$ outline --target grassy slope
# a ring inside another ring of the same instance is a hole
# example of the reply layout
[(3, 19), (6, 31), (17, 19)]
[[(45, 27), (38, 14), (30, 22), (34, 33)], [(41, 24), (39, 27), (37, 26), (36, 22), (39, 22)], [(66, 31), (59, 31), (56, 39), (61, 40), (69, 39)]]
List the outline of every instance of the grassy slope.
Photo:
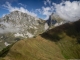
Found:
[(38, 37), (26, 40), (22, 40), (13, 45), (9, 52), (5, 58), (5, 60), (10, 60), (8, 59), (15, 60), (64, 60), (63, 55), (62, 57), (61, 51), (57, 45), (55, 43), (48, 40), (46, 40), (43, 38), (39, 36)]
[(63, 25), (62, 25), (50, 30), (50, 31), (43, 33), (41, 36), (56, 43), (60, 48), (64, 57), (67, 59), (80, 59), (80, 19), (79, 21), (72, 23), (67, 23)]
[(80, 59), (80, 20), (77, 22), (71, 23), (67, 23), (65, 24), (50, 30), (42, 34), (40, 35), (42, 36), (37, 36), (36, 38), (32, 38), (27, 40), (23, 40), (19, 41), (12, 46), (8, 53), (4, 58), (6, 60), (10, 60), (8, 59), (13, 60), (57, 60), (72, 59)]

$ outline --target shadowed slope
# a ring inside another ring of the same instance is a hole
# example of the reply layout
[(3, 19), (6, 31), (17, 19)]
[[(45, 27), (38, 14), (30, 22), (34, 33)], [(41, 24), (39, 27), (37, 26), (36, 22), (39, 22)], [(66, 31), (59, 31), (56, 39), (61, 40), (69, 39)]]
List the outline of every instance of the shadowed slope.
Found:
[(50, 40), (56, 43), (57, 43), (61, 50), (63, 55), (66, 59), (80, 59), (80, 20), (75, 22), (69, 23), (67, 23), (57, 27), (46, 32), (40, 35), (46, 39)]

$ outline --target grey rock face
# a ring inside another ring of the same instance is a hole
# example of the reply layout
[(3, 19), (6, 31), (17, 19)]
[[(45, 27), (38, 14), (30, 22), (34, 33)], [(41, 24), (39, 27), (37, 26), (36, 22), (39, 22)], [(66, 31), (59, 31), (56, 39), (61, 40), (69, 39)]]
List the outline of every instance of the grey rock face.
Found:
[[(0, 28), (2, 28), (3, 31), (2, 33), (7, 33), (7, 32), (11, 32), (12, 33), (13, 32), (13, 33), (23, 34), (25, 36), (26, 34), (28, 35), (27, 32), (31, 33), (32, 35), (37, 34), (38, 31), (41, 29), (41, 30), (44, 30), (44, 28), (43, 25), (45, 25), (43, 24), (43, 20), (40, 19), (35, 17), (32, 17), (33, 16), (27, 15), (26, 13), (22, 13), (23, 12), (15, 11), (10, 13), (11, 13), (5, 16), (0, 20), (0, 24), (1, 25)], [(31, 30), (33, 30), (31, 31)], [(36, 31), (37, 31), (37, 32)], [(0, 32), (1, 33), (1, 32)], [(36, 32), (36, 33), (35, 32)], [(27, 36), (26, 36), (27, 37)], [(29, 37), (29, 36), (28, 37)]]
[(46, 21), (50, 29), (51, 28), (52, 28), (63, 24), (67, 22), (67, 21), (62, 19), (57, 15), (53, 13), (48, 17), (50, 18)]
[(44, 20), (40, 19), (39, 18), (28, 15), (28, 14), (17, 11), (13, 11), (15, 12), (11, 12), (11, 13), (4, 16), (5, 17), (0, 18), (0, 35), (1, 39), (0, 37), (0, 43), (2, 43), (1, 46), (2, 44), (1, 48), (5, 47), (6, 45), (5, 45), (7, 42), (7, 45), (11, 44), (15, 42), (16, 41), (20, 40), (22, 38), (30, 38), (35, 36), (45, 31), (44, 26), (45, 28), (45, 25)]

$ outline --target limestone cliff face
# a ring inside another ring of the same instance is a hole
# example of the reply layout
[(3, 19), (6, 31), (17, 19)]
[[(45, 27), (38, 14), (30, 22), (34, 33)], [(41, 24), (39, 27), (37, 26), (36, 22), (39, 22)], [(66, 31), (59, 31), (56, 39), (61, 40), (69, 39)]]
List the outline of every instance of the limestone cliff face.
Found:
[[(0, 18), (0, 42), (1, 40), (0, 44), (4, 47), (6, 45), (6, 46), (14, 42), (20, 40), (20, 38), (29, 38), (34, 37), (34, 36), (39, 34), (45, 31), (45, 25), (44, 20), (40, 19), (36, 17), (31, 16), (25, 13), (23, 13), (19, 11), (13, 11), (15, 12), (11, 12), (11, 13), (4, 16), (5, 17)], [(7, 44), (7, 45), (5, 44), (6, 42)]]

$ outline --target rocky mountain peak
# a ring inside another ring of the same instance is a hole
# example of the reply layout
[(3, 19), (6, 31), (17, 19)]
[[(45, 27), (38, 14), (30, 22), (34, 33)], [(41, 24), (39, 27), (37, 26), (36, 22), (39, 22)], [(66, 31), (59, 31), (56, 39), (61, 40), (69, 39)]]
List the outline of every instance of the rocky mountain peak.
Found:
[(35, 36), (45, 31), (45, 27), (44, 29), (45, 25), (44, 20), (40, 19), (36, 17), (31, 16), (25, 13), (18, 11), (15, 11), (11, 12), (12, 13), (6, 15), (0, 19), (0, 40), (1, 42), (0, 43), (3, 43), (0, 45), (3, 45), (3, 47), (6, 46), (5, 43), (7, 43), (7, 45), (8, 45), (12, 44), (12, 43), (17, 41), (21, 39), (22, 38), (30, 38)]
[(54, 13), (53, 13), (48, 17), (50, 18), (46, 21), (50, 29), (51, 28), (52, 28), (60, 25), (66, 23), (66, 21), (60, 18), (59, 15), (58, 15)]
[[(56, 20), (55, 17), (56, 19), (55, 14), (51, 14), (48, 20), (47, 21), (40, 19), (36, 17), (34, 17), (30, 15), (29, 15), (26, 13), (25, 13), (18, 11), (15, 11), (11, 12), (11, 13), (4, 16), (5, 17), (0, 18), (0, 41), (2, 42), (0, 42), (2, 46), (0, 48), (2, 48), (11, 44), (21, 39), (26, 38), (31, 38), (37, 35), (42, 33), (47, 30), (52, 26), (55, 26), (56, 23), (59, 23), (57, 18)], [(62, 23), (62, 20), (61, 21)]]

